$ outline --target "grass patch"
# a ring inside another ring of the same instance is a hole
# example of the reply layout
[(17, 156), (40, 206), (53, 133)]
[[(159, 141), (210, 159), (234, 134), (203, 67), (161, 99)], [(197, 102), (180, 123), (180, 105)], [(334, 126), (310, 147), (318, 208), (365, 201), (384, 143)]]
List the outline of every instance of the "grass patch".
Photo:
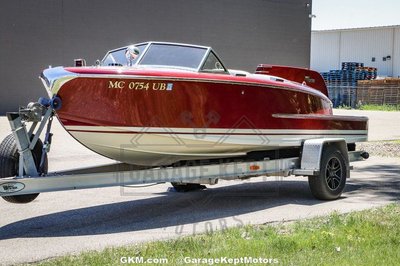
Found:
[[(384, 104), (386, 105), (365, 104), (367, 105), (357, 105), (355, 109), (358, 110), (379, 111), (400, 111), (400, 105), (390, 105)], [(342, 106), (337, 106), (336, 109), (348, 110), (352, 110), (353, 108), (350, 106), (344, 105), (340, 105)]]
[(380, 111), (400, 111), (400, 105), (375, 105), (369, 104), (371, 105), (360, 105), (358, 108), (358, 109), (363, 110)]
[(120, 265), (120, 257), (137, 256), (147, 258), (168, 258), (169, 264), (185, 264), (181, 262), (185, 257), (198, 258), (210, 258), (229, 257), (233, 258), (250, 257), (277, 258), (280, 264), (289, 265), (397, 265), (400, 260), (400, 204), (392, 204), (382, 208), (352, 213), (344, 215), (333, 214), (329, 216), (287, 224), (238, 227), (215, 233), (185, 237), (176, 240), (153, 242), (141, 245), (116, 248), (110, 248), (100, 252), (86, 252), (76, 256), (67, 256), (42, 262), (38, 265)]
[(346, 105), (342, 105), (335, 107), (337, 109), (346, 110), (350, 110), (354, 109), (350, 106)]
[(400, 144), (400, 139), (395, 139), (397, 140), (392, 140), (376, 141), (372, 141), (369, 143), (378, 143), (382, 145), (383, 144), (396, 144), (394, 145)]

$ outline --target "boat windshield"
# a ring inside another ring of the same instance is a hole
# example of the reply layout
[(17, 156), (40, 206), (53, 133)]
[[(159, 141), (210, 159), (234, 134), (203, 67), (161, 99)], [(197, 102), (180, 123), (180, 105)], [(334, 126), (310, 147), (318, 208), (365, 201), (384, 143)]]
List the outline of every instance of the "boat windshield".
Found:
[(165, 66), (174, 67), (179, 67), (197, 69), (201, 63), (207, 51), (207, 48), (203, 48), (187, 46), (164, 44), (151, 44), (141, 60), (140, 59), (139, 65)]
[[(138, 65), (143, 66), (166, 67), (181, 68), (207, 72), (223, 73), (227, 72), (225, 68), (212, 50), (207, 47), (181, 44), (167, 43), (159, 43), (151, 42), (149, 43), (144, 43), (121, 48), (108, 52), (102, 62), (102, 66), (129, 66)], [(134, 53), (131, 57), (132, 51)]]

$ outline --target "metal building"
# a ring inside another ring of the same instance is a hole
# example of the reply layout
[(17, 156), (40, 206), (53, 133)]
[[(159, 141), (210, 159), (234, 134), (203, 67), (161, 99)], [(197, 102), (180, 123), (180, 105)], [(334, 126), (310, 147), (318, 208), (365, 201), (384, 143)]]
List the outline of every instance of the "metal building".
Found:
[(400, 25), (393, 26), (332, 30), (313, 31), (311, 36), (311, 68), (321, 72), (328, 71), (334, 69), (341, 69), (341, 62), (357, 62), (364, 63), (364, 66), (377, 67), (379, 76), (400, 77)]
[(250, 1), (236, 0), (118, 0), (114, 1), (100, 0), (78, 0), (74, 1), (54, 0), (38, 0), (34, 1), (16, 0), (4, 0), (1, 5), (0, 14), (0, 56), (1, 60), (0, 73), (0, 114), (15, 109), (19, 106), (46, 95), (38, 76), (42, 70), (50, 65), (73, 65), (73, 58), (85, 58), (90, 65), (97, 59), (101, 59), (107, 50), (142, 41), (166, 41), (201, 44), (214, 47), (228, 68), (254, 71), (258, 63), (280, 64), (309, 67), (310, 57), (311, 22), (310, 16), (312, 7), (312, 0), (254, 0)]

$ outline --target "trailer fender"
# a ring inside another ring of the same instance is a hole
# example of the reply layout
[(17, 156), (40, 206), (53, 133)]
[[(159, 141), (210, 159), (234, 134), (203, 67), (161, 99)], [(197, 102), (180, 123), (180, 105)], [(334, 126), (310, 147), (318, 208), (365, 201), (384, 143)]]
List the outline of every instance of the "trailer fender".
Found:
[(318, 176), (321, 166), (321, 162), (322, 156), (324, 149), (327, 145), (334, 145), (342, 154), (345, 160), (347, 171), (348, 171), (347, 176), (350, 176), (349, 156), (348, 153), (347, 144), (345, 140), (341, 138), (324, 138), (320, 139), (312, 139), (304, 141), (301, 157), (300, 168), (293, 171), (293, 175), (314, 176)]

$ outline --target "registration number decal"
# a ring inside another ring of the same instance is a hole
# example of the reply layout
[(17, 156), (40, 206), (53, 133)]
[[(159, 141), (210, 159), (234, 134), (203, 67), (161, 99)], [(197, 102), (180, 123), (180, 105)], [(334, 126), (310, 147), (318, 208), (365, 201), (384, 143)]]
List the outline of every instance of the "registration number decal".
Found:
[(136, 82), (114, 81), (110, 80), (108, 86), (109, 89), (122, 89), (139, 90), (150, 91), (148, 90), (161, 91), (172, 91), (173, 87), (173, 83), (159, 82)]

